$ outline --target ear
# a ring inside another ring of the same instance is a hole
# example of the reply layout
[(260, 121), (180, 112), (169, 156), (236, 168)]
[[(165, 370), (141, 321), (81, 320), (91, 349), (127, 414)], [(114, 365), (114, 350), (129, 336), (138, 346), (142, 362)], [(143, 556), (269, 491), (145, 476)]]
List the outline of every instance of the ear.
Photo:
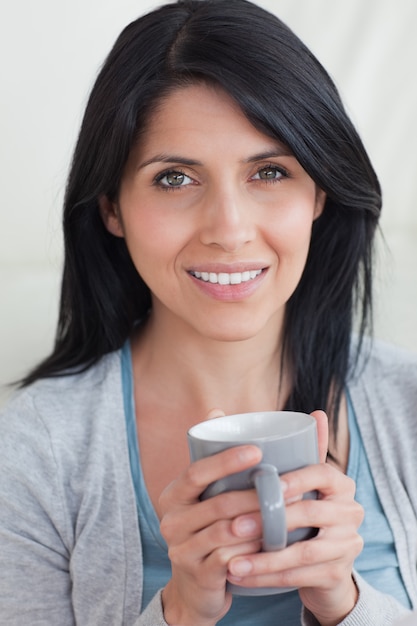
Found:
[(110, 201), (110, 200), (106, 195), (102, 195), (99, 199), (99, 209), (101, 217), (106, 228), (110, 233), (117, 237), (124, 237), (124, 233), (121, 220), (120, 215), (119, 209), (116, 203)]
[(318, 218), (322, 213), (324, 209), (325, 204), (327, 197), (326, 193), (320, 188), (316, 186), (316, 196), (315, 203), (314, 216), (314, 220)]

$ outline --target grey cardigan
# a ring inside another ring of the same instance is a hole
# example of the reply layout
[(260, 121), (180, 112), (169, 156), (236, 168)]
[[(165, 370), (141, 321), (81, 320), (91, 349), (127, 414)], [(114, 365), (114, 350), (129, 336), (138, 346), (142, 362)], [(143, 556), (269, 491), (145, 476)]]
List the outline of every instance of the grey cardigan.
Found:
[[(159, 591), (144, 612), (140, 613), (143, 575), (140, 536), (130, 469), (122, 397), (120, 351), (105, 356), (96, 366), (81, 374), (40, 381), (15, 395), (0, 415), (0, 623), (10, 626), (121, 626), (165, 626)], [(417, 358), (403, 351), (377, 344), (366, 364), (359, 369), (349, 388), (378, 492), (393, 531), (403, 580), (415, 607), (417, 600)], [(381, 626), (391, 624), (394, 617), (405, 612), (394, 599), (375, 590), (357, 575), (360, 596), (356, 607), (343, 622), (343, 626)], [(305, 611), (300, 623), (311, 626), (318, 622)]]

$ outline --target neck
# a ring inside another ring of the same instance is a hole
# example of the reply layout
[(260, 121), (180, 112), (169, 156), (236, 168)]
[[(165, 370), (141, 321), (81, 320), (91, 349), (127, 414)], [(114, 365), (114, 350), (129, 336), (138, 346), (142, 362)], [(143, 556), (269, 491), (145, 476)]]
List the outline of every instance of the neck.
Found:
[(151, 317), (146, 325), (133, 340), (132, 347), (135, 386), (153, 394), (155, 404), (179, 408), (188, 421), (194, 423), (203, 419), (212, 408), (219, 408), (227, 414), (253, 411), (282, 409), (288, 394), (289, 382), (285, 371), (281, 372), (281, 343), (278, 323), (273, 323), (255, 336), (241, 341), (219, 341), (204, 337), (189, 329), (173, 328), (172, 321), (168, 326), (157, 322)]

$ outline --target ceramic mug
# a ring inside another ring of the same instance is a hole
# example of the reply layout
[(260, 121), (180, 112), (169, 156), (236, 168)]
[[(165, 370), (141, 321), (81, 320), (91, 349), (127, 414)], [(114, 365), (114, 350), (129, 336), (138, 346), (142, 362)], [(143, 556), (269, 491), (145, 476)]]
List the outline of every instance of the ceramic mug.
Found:
[[(279, 475), (319, 462), (316, 422), (312, 416), (304, 413), (288, 411), (271, 411), (229, 415), (205, 421), (192, 427), (188, 432), (188, 442), (191, 460), (195, 461), (235, 446), (247, 444), (254, 444), (262, 450), (262, 461), (257, 465), (247, 470), (227, 476), (209, 485), (200, 498), (205, 499), (227, 491), (251, 489), (255, 488), (258, 495), (263, 526), (262, 551), (279, 550), (297, 541), (308, 539), (316, 534), (317, 529), (306, 527), (287, 532), (284, 501)], [(237, 595), (267, 595), (281, 593), (291, 590), (287, 588), (249, 588), (228, 584), (228, 590)], [(317, 498), (317, 492), (307, 492), (302, 498)]]

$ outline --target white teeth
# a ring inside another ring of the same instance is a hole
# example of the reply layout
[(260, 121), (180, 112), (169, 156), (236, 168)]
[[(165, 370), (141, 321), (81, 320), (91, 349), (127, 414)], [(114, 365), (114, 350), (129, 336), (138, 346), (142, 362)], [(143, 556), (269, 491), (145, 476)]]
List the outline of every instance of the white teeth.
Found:
[(243, 281), (242, 280), (243, 273), (233, 273), (231, 274), (230, 275), (230, 284), (239, 284)]
[(231, 284), (235, 285), (252, 280), (261, 274), (262, 270), (253, 270), (249, 271), (229, 273), (200, 272), (196, 271), (192, 273), (195, 277), (204, 281), (209, 282), (214, 284), (227, 285)]

